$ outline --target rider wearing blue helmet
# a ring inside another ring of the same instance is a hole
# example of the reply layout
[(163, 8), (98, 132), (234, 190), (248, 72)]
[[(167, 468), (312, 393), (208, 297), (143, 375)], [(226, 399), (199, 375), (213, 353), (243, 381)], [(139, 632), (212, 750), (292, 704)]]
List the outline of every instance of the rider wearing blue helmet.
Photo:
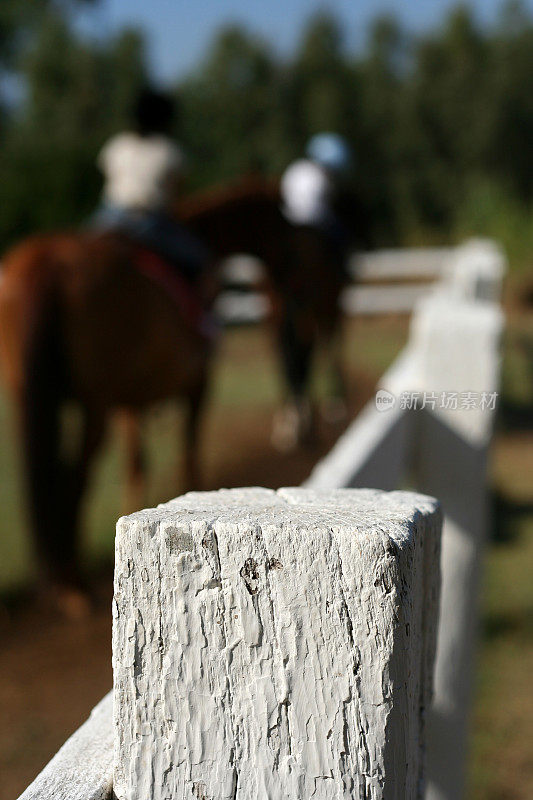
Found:
[[(295, 256), (308, 280), (287, 298), (280, 334), (281, 348), (286, 370), (301, 424), (310, 413), (305, 393), (311, 366), (311, 357), (316, 329), (313, 322), (315, 313), (323, 320), (328, 320), (322, 333), (325, 343), (329, 343), (334, 397), (344, 398), (346, 393), (340, 354), (334, 349), (338, 331), (338, 300), (341, 289), (348, 277), (346, 266), (354, 216), (350, 208), (344, 206), (352, 158), (349, 146), (342, 137), (335, 133), (321, 133), (312, 137), (306, 148), (305, 156), (292, 163), (283, 174), (280, 185), (283, 214), (292, 226), (291, 240)], [(283, 446), (287, 432), (291, 432), (290, 417), (288, 427), (282, 417), (276, 426), (275, 439)], [(339, 406), (334, 400), (330, 407), (334, 414), (338, 414)]]
[(320, 165), (334, 175), (341, 177), (349, 171), (352, 161), (352, 155), (351, 150), (345, 139), (336, 133), (328, 132), (317, 134), (310, 139), (307, 145), (306, 154), (310, 160)]
[(343, 262), (349, 242), (347, 232), (335, 208), (336, 199), (342, 186), (350, 172), (352, 161), (352, 155), (349, 145), (342, 136), (332, 132), (323, 132), (313, 136), (308, 143), (306, 149), (306, 157), (293, 162), (286, 170), (282, 177), (280, 186), (283, 212), (287, 219), (296, 226), (316, 231), (326, 238), (332, 247), (336, 258)]

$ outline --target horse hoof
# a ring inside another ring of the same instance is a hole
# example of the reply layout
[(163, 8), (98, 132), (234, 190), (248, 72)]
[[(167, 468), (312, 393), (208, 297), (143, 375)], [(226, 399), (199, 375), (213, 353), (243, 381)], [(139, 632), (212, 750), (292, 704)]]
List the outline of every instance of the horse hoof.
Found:
[(279, 452), (286, 453), (294, 451), (298, 447), (299, 441), (299, 420), (297, 411), (292, 408), (286, 408), (277, 412), (274, 418), (271, 436), (271, 445)]
[(286, 453), (294, 451), (300, 447), (314, 447), (317, 441), (316, 433), (313, 422), (313, 412), (309, 402), (303, 401), (298, 404), (290, 404), (277, 412), (274, 418), (271, 439), (273, 447), (279, 451)]

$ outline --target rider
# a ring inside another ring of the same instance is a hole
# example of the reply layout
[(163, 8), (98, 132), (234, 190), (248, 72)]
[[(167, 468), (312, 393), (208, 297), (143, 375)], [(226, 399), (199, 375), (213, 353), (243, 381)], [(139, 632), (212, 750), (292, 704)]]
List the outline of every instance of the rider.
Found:
[(335, 201), (350, 171), (352, 156), (350, 148), (344, 138), (333, 132), (323, 132), (311, 137), (306, 148), (306, 158), (298, 159), (287, 168), (281, 179), (282, 210), (286, 218), (294, 225), (312, 229), (324, 235), (341, 259), (344, 259), (349, 243), (348, 233), (335, 209)]
[(119, 133), (106, 143), (99, 154), (97, 163), (104, 176), (102, 205), (93, 218), (92, 225), (99, 230), (119, 230), (158, 254), (177, 268), (192, 282), (197, 282), (204, 270), (209, 259), (208, 250), (179, 224), (172, 214), (172, 207), (176, 200), (185, 169), (185, 158), (181, 149), (170, 136), (175, 116), (175, 104), (168, 94), (146, 87), (139, 93), (133, 111), (134, 125), (132, 130)]

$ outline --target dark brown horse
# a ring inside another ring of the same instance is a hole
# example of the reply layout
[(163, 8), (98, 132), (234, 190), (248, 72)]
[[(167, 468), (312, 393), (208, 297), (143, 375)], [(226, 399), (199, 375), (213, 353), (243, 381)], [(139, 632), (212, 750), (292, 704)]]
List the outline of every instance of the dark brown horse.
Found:
[[(278, 184), (251, 180), (229, 189), (224, 189), (190, 198), (180, 206), (179, 215), (185, 223), (221, 257), (237, 253), (247, 253), (260, 257), (266, 268), (266, 283), (261, 287), (270, 297), (272, 312), (271, 317), (286, 395), (284, 405), (276, 417), (273, 432), (273, 442), (282, 449), (288, 449), (312, 439), (312, 409), (309, 395), (310, 375), (313, 357), (320, 345), (324, 351), (328, 362), (332, 397), (337, 405), (346, 403), (346, 390), (339, 348), (340, 319), (339, 297), (347, 279), (342, 255), (329, 237), (310, 227), (296, 227), (288, 223), (281, 212)], [(343, 194), (338, 212), (352, 238), (356, 233), (356, 222), (359, 216), (356, 200), (348, 194)], [(232, 222), (239, 219), (238, 227)]]
[[(185, 461), (188, 486), (197, 483), (197, 427), (205, 389), (212, 344), (178, 310), (174, 301), (162, 288), (132, 266), (136, 256), (133, 245), (114, 235), (100, 236), (79, 234), (34, 237), (9, 252), (4, 258), (0, 291), (0, 357), (6, 381), (15, 402), (22, 443), (31, 531), (44, 574), (59, 593), (63, 607), (79, 602), (78, 546), (79, 513), (90, 464), (101, 441), (111, 412), (118, 409), (129, 411), (132, 420), (153, 403), (168, 398), (185, 399), (188, 411)], [(262, 184), (250, 184), (192, 199), (180, 208), (181, 219), (206, 243), (217, 258), (241, 251), (258, 256), (267, 266), (272, 294), (276, 299), (280, 336), (290, 354), (284, 358), (290, 387), (294, 374), (290, 362), (311, 352), (316, 329), (333, 328), (340, 286), (323, 272), (327, 266), (314, 257), (298, 258), (292, 230), (280, 213), (275, 190)], [(77, 405), (82, 426), (76, 441), (69, 441), (62, 427), (62, 409), (71, 402)], [(140, 473), (138, 431), (134, 423), (130, 430), (131, 481)], [(305, 388), (299, 375), (290, 390), (299, 395)]]

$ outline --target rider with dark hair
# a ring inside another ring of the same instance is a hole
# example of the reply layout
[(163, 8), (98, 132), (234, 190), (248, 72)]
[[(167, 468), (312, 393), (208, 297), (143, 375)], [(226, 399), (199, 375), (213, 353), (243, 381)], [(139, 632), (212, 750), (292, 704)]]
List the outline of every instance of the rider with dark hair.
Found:
[(170, 136), (177, 117), (177, 101), (167, 93), (144, 87), (135, 99), (132, 110), (132, 115), (136, 131), (142, 136), (146, 136), (157, 133)]
[(119, 230), (153, 251), (174, 265), (192, 282), (196, 282), (203, 271), (209, 258), (206, 248), (182, 227), (172, 215), (173, 206), (178, 196), (180, 184), (185, 170), (185, 158), (183, 152), (170, 136), (176, 117), (176, 102), (166, 93), (145, 86), (136, 99), (133, 109), (133, 129), (117, 134), (104, 145), (98, 157), (98, 164), (104, 176), (103, 201), (93, 220), (93, 226), (100, 230)]

